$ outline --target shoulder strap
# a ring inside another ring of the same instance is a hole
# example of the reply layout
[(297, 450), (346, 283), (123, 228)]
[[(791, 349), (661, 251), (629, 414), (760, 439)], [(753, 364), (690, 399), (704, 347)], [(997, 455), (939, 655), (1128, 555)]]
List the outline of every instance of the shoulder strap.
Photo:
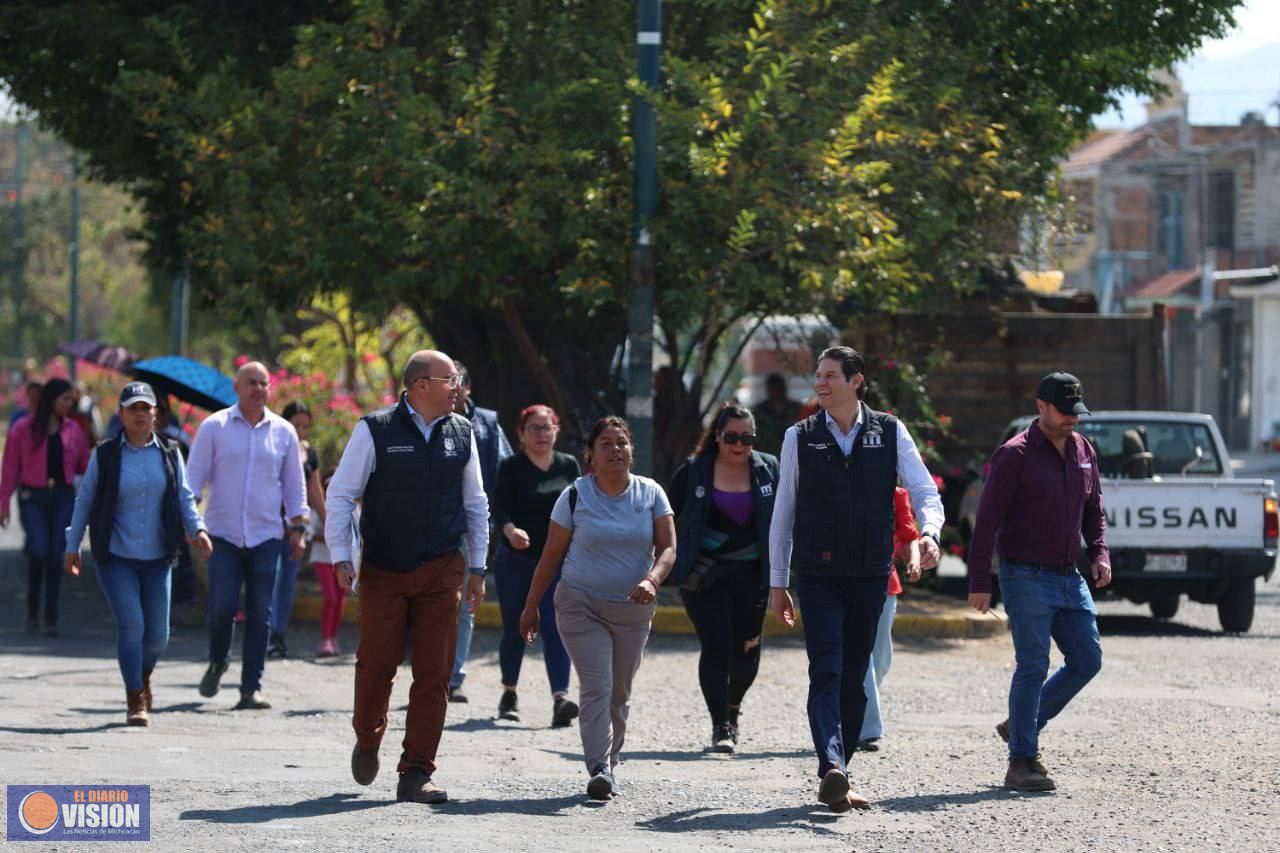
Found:
[(571, 517), (575, 514), (578, 494), (576, 482), (570, 485), (568, 489), (569, 494), (568, 499)]

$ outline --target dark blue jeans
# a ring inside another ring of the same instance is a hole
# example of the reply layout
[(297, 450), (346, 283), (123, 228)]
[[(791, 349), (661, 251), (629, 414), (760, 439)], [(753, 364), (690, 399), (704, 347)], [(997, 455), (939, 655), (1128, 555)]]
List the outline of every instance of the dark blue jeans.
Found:
[[(496, 549), (493, 570), (503, 627), (499, 655), (502, 683), (513, 687), (518, 684), (526, 644), (519, 631), (520, 616), (530, 589), (536, 561), (504, 545), (500, 545)], [(571, 662), (557, 629), (554, 595), (559, 579), (558, 574), (539, 603), (540, 622), (539, 633), (543, 644), (545, 668), (552, 693), (568, 691)]]
[(808, 714), (813, 741), (818, 758), (818, 773), (820, 777), (833, 768), (846, 769), (862, 729), (867, 703), (864, 682), (874, 647), (879, 617), (887, 595), (888, 577), (829, 577), (797, 576), (796, 591), (802, 616), (809, 670)]
[(168, 559), (137, 560), (112, 557), (96, 566), (97, 577), (116, 621), (117, 654), (119, 666), (127, 691), (142, 689), (144, 677), (151, 673), (168, 644), (171, 582), (172, 574)]
[(280, 563), (273, 591), (270, 621), (270, 631), (282, 635), (286, 632), (295, 602), (297, 575), (302, 560), (290, 560), (291, 546), (287, 538), (281, 541), (280, 552)]
[(224, 663), (228, 661), (236, 611), (242, 585), (245, 592), (245, 617), (240, 690), (247, 693), (260, 689), (265, 660), (271, 602), (281, 550), (281, 538), (271, 539), (253, 547), (241, 548), (223, 539), (213, 537), (213, 554), (208, 561), (209, 587), (209, 658), (211, 663)]
[(35, 488), (21, 487), (19, 491), (19, 514), (25, 535), (25, 551), (28, 561), (27, 617), (33, 619), (39, 614), (43, 589), (44, 617), (46, 625), (56, 624), (66, 539), (65, 529), (70, 523), (75, 497), (75, 489), (68, 484), (49, 488)]
[[(1030, 758), (1038, 753), (1038, 734), (1101, 669), (1102, 654), (1094, 603), (1084, 578), (1077, 572), (1063, 577), (1042, 569), (1002, 561), (999, 572), (1001, 592), (1015, 647), (1015, 668), (1009, 698), (1009, 757)], [(1064, 657), (1064, 664), (1047, 680), (1051, 639), (1056, 641)]]

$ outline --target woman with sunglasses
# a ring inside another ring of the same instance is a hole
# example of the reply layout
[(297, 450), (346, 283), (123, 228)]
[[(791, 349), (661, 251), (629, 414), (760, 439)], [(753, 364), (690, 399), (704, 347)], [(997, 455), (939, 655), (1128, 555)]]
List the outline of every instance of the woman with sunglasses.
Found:
[(768, 600), (769, 557), (768, 538), (778, 474), (778, 458), (752, 450), (756, 439), (753, 414), (737, 404), (725, 402), (691, 458), (675, 473), (669, 491), (678, 522), (677, 557), (671, 577), (680, 587), (680, 594), (700, 641), (699, 682), (712, 722), (711, 752), (734, 753), (738, 740), (740, 706), (758, 671), (763, 626)]
[[(580, 476), (580, 467), (574, 456), (554, 450), (560, 424), (555, 410), (542, 404), (527, 407), (520, 413), (517, 432), (520, 450), (499, 464), (493, 503), (493, 520), (504, 537), (495, 550), (493, 572), (502, 620), (502, 635), (499, 654), (503, 691), (498, 710), (500, 719), (519, 721), (517, 686), (526, 645), (519, 624), (536, 566), (546, 544), (552, 510), (560, 494)], [(571, 663), (556, 626), (554, 597), (559, 578), (557, 574), (539, 603), (545, 667), (553, 699), (552, 728), (566, 727), (579, 714), (579, 706), (567, 697)]]

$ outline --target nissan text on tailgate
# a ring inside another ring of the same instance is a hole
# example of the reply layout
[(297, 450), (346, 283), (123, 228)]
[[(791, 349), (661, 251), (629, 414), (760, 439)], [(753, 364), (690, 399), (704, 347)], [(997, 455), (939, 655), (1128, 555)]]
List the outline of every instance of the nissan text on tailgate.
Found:
[[(1250, 628), (1254, 611), (1256, 578), (1270, 578), (1275, 568), (1280, 525), (1274, 481), (1233, 478), (1225, 445), (1214, 420), (1208, 415), (1170, 412), (1102, 411), (1081, 418), (1077, 429), (1097, 450), (1113, 573), (1112, 592), (1134, 602), (1149, 604), (1154, 617), (1172, 618), (1184, 594), (1194, 601), (1216, 604), (1223, 630), (1242, 633)], [(962, 529), (972, 530), (981, 486), (976, 484), (965, 496), (960, 509)], [(1027, 428), (1033, 419), (1025, 416), (1009, 424), (1001, 443)], [(1078, 562), (1086, 579), (1091, 579), (1083, 549)]]

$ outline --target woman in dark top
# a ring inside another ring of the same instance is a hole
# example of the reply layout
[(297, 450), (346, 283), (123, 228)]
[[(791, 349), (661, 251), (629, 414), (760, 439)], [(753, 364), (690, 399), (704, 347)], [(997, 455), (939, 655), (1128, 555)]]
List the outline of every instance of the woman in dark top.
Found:
[(734, 403), (725, 403), (693, 456), (674, 474), (669, 493), (678, 524), (676, 565), (670, 577), (679, 585), (681, 596), (700, 641), (699, 682), (713, 723), (712, 752), (732, 753), (737, 746), (740, 704), (758, 672), (763, 625), (767, 606), (769, 567), (768, 535), (778, 474), (778, 458), (754, 451), (755, 427), (751, 412)]
[[(546, 405), (532, 405), (521, 412), (516, 433), (522, 450), (500, 462), (494, 495), (493, 517), (504, 538), (496, 547), (493, 569), (503, 626), (499, 658), (504, 691), (498, 708), (501, 719), (519, 720), (517, 685), (526, 644), (520, 632), (520, 620), (536, 566), (544, 548), (553, 507), (562, 492), (580, 476), (580, 467), (575, 457), (554, 450), (559, 428), (557, 413)], [(553, 582), (540, 601), (545, 666), (553, 697), (552, 727), (565, 727), (578, 715), (578, 706), (567, 698), (571, 662), (556, 629)]]
[(75, 478), (84, 473), (88, 465), (91, 449), (87, 436), (69, 415), (76, 399), (72, 387), (65, 379), (53, 378), (44, 385), (34, 411), (14, 423), (7, 435), (0, 478), (0, 527), (8, 526), (11, 497), (17, 492), (20, 517), (26, 536), (25, 553), (28, 559), (27, 633), (37, 631), (42, 590), (44, 594), (44, 622), (46, 633), (52, 635), (57, 633), (58, 604), (62, 573), (62, 542), (71, 517), (75, 498)]

